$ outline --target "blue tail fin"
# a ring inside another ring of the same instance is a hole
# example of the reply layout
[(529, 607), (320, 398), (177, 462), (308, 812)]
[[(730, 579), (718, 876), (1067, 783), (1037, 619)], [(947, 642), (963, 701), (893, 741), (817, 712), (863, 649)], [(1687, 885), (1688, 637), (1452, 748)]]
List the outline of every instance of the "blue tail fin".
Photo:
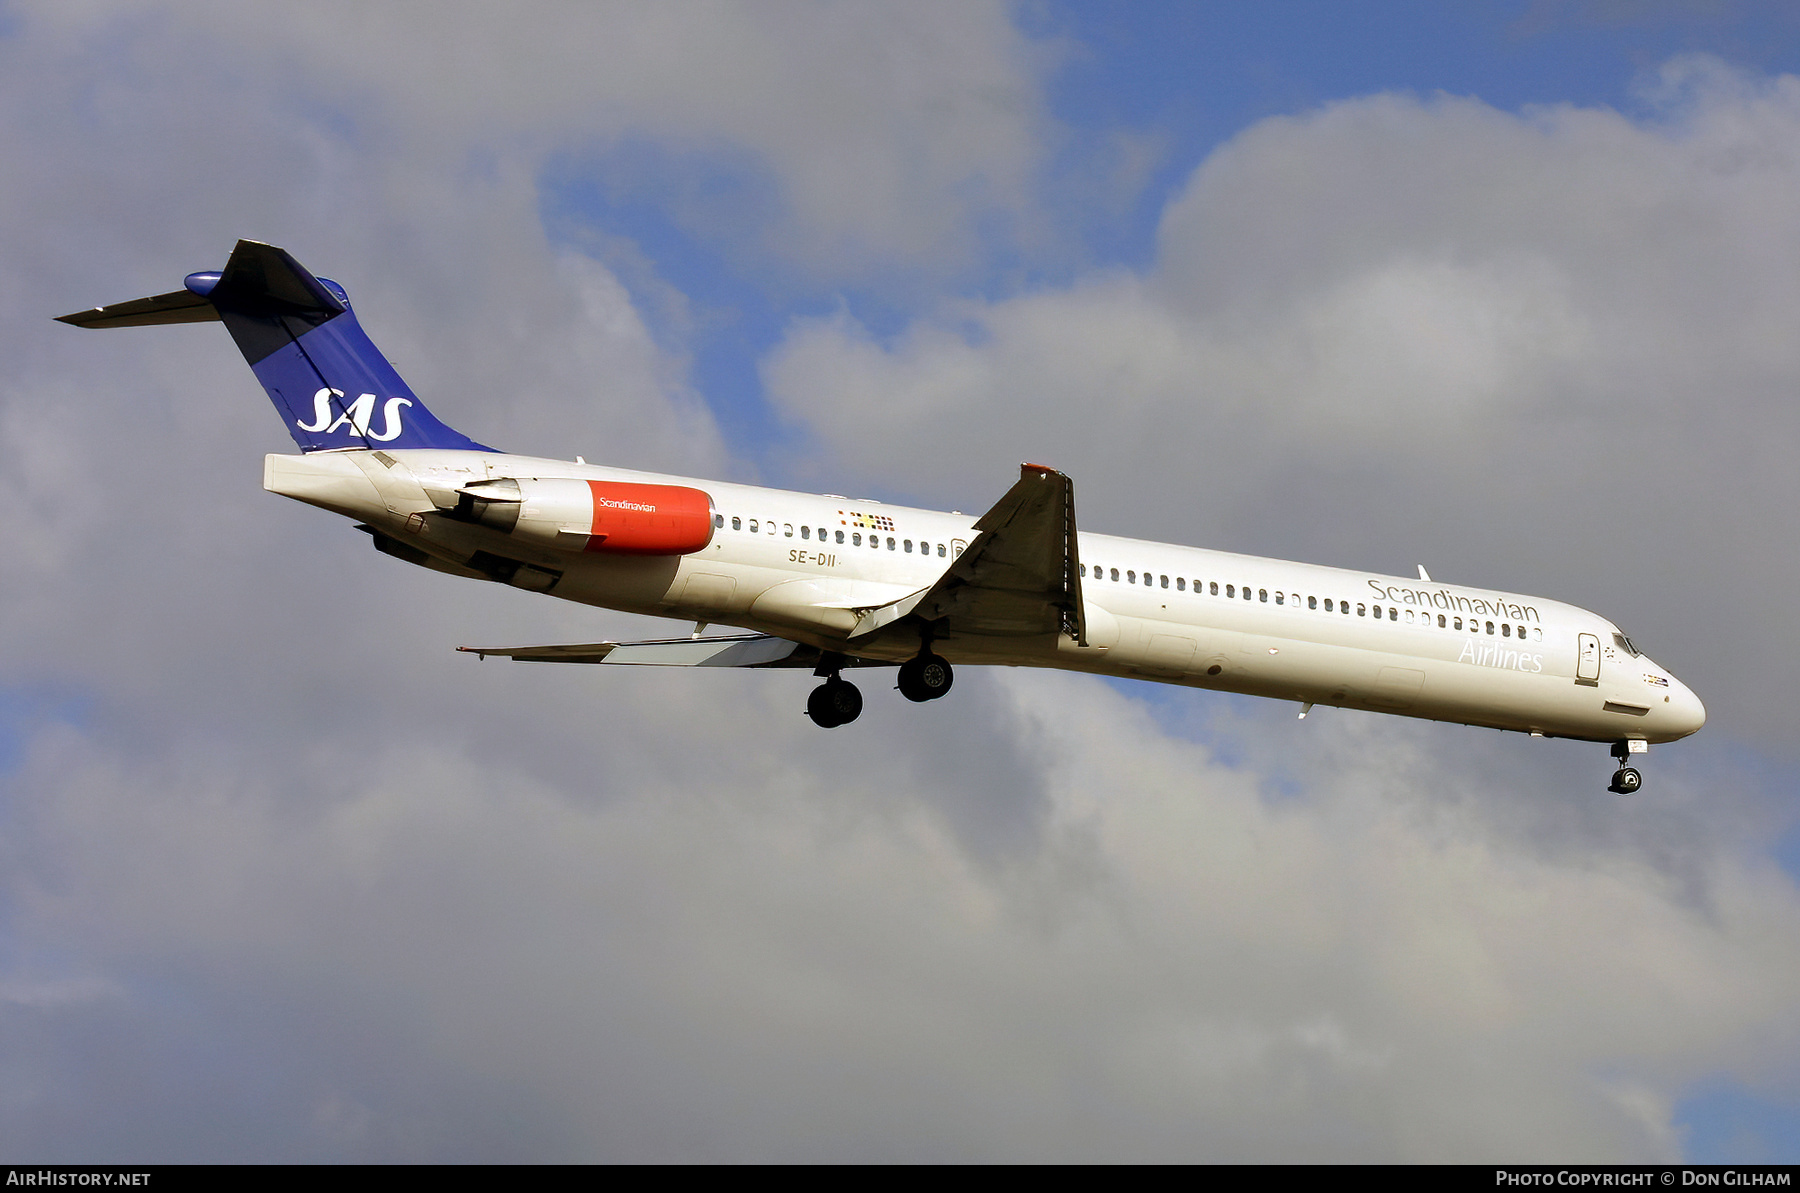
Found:
[(351, 448), (438, 448), (493, 451), (444, 425), (426, 408), (363, 332), (341, 287), (311, 274), (282, 248), (240, 239), (222, 273), (196, 273), (185, 279), (186, 290), (64, 317), (62, 321), (93, 328), (222, 319), (304, 452)]

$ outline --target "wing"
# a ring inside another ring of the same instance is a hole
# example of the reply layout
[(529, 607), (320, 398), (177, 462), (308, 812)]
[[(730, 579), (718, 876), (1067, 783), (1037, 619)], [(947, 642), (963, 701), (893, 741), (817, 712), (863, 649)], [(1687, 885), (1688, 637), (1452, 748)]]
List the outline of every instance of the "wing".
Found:
[[(491, 655), (525, 661), (682, 667), (701, 666), (728, 667), (815, 668), (821, 660), (821, 652), (815, 647), (769, 635), (745, 634), (697, 638), (679, 638), (634, 642), (485, 648), (460, 646), (456, 649), (485, 658)], [(856, 660), (846, 660), (847, 665), (859, 665)]]
[(929, 621), (945, 620), (960, 633), (1013, 636), (1065, 633), (1086, 646), (1072, 481), (1064, 474), (1041, 465), (1024, 464), (1018, 481), (976, 525), (977, 536), (946, 572), (907, 612)]

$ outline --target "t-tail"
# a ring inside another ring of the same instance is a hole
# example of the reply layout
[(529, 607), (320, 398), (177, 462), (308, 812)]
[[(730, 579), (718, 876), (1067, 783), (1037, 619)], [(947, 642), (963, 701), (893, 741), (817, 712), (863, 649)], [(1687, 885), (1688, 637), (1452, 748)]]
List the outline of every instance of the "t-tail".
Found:
[(493, 451), (444, 425), (426, 408), (361, 329), (344, 290), (335, 282), (315, 277), (282, 248), (240, 239), (222, 271), (189, 274), (183, 290), (59, 317), (60, 321), (88, 328), (138, 326), (222, 320), (304, 452), (365, 448), (433, 448)]

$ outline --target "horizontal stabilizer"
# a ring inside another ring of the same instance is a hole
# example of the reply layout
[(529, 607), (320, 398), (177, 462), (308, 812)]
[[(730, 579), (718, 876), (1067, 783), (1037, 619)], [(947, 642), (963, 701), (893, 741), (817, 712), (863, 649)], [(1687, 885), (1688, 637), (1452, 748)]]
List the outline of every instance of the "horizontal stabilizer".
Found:
[(57, 321), (85, 328), (101, 328), (149, 326), (212, 321), (219, 321), (220, 315), (209, 297), (184, 289), (174, 292), (95, 308), (58, 317)]

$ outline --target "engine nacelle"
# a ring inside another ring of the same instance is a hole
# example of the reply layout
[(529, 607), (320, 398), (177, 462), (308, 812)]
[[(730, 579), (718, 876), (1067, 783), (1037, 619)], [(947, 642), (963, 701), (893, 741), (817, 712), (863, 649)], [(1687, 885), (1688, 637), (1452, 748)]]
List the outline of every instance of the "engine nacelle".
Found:
[(458, 489), (457, 515), (535, 544), (570, 551), (634, 555), (680, 555), (700, 551), (710, 544), (714, 529), (710, 496), (692, 487), (577, 479), (507, 478), (469, 484)]

